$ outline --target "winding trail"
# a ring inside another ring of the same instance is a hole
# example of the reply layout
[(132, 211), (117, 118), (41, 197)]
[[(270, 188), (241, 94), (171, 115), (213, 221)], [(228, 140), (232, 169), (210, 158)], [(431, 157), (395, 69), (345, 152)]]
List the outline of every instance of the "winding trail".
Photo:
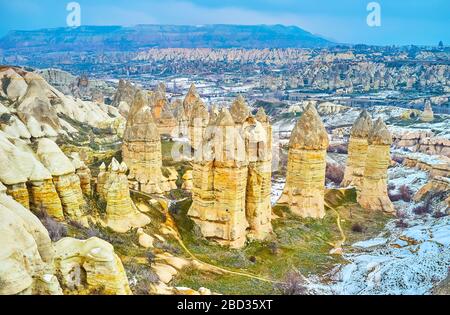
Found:
[(191, 258), (196, 261), (214, 270), (220, 271), (220, 272), (249, 278), (254, 279), (265, 282), (275, 284), (283, 284), (284, 282), (277, 281), (269, 279), (249, 273), (230, 270), (219, 266), (208, 263), (200, 259), (188, 249), (183, 241), (177, 228), (173, 218), (169, 210), (168, 202), (171, 202), (172, 200), (159, 196), (157, 196), (130, 189), (133, 193), (149, 198), (157, 200), (164, 210), (167, 216), (166, 222), (166, 226), (170, 233), (177, 241), (180, 245)]

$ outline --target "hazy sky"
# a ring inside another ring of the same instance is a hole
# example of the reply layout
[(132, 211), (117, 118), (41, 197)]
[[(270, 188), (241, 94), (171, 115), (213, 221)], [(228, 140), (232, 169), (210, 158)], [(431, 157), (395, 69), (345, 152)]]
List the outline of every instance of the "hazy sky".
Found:
[[(369, 13), (366, 8), (370, 0), (94, 0), (77, 0), (81, 7), (81, 25), (124, 25), (147, 24), (215, 24), (219, 23), (232, 24), (276, 24), (295, 25), (317, 34), (345, 43), (390, 44), (436, 44), (441, 39), (446, 45), (450, 44), (450, 0), (377, 0), (381, 8), (381, 27), (368, 27), (366, 20)], [(0, 0), (0, 37), (10, 30), (25, 30), (52, 27), (66, 26), (66, 5), (71, 1), (63, 0)]]

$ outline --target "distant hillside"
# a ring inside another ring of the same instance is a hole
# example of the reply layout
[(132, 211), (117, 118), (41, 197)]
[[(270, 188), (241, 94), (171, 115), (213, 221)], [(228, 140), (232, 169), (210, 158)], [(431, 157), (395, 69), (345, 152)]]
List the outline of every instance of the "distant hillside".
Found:
[(310, 33), (296, 26), (270, 25), (209, 25), (193, 26), (171, 25), (139, 25), (132, 27), (110, 26), (83, 26), (76, 28), (66, 28), (44, 29), (32, 31), (12, 31), (0, 40), (0, 48), (5, 50), (20, 51), (26, 50), (32, 52), (69, 51), (94, 51), (98, 50), (111, 51), (132, 51), (144, 48), (253, 48), (261, 49), (266, 48), (296, 48), (321, 47), (333, 45), (330, 41)]

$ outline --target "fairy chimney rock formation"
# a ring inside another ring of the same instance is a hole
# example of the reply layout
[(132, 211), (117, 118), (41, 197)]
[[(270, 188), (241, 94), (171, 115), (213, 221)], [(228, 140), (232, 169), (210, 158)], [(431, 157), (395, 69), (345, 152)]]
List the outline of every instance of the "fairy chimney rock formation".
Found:
[(348, 147), (348, 156), (347, 163), (343, 180), (341, 184), (342, 187), (351, 186), (355, 186), (358, 192), (361, 188), (363, 179), (365, 164), (367, 159), (368, 141), (368, 137), (369, 133), (372, 128), (372, 119), (366, 110), (363, 110), (357, 119), (354, 123), (350, 132), (350, 137)]
[(271, 218), (272, 214), (270, 194), (271, 196), (271, 168), (272, 164), (271, 145), (271, 133), (268, 133), (261, 122), (250, 116), (243, 124), (244, 141), (248, 164), (247, 184), (246, 193), (246, 217), (249, 223), (249, 238), (264, 240), (272, 231)]
[[(233, 248), (243, 247), (247, 239), (264, 239), (272, 232), (270, 195), (271, 185), (271, 149), (268, 145), (270, 138), (262, 124), (253, 117), (248, 117), (243, 121), (241, 126), (235, 122), (229, 110), (224, 108), (219, 114), (215, 121), (210, 121), (206, 129), (203, 142), (203, 157), (195, 160), (192, 173), (192, 186), (193, 203), (188, 214), (197, 226), (204, 237)], [(187, 172), (183, 178), (185, 188), (189, 189), (191, 175)]]
[(53, 263), (54, 251), (48, 232), (36, 216), (35, 216), (27, 209), (6, 194), (6, 187), (0, 183), (0, 277), (1, 281), (0, 290), (0, 295), (29, 294), (47, 295), (48, 294), (61, 294), (62, 292), (57, 279), (54, 275)]
[(325, 216), (324, 203), (324, 194), (326, 159), (326, 152), (329, 142), (328, 135), (316, 109), (313, 105), (308, 105), (292, 132), (290, 137), (286, 181), (284, 190), (279, 202), (288, 204), (292, 212), (297, 215), (303, 217), (322, 218)]
[(132, 183), (134, 188), (141, 191), (149, 193), (161, 193), (163, 192), (160, 186), (162, 179), (162, 175), (161, 171), (162, 163), (161, 142), (158, 130), (154, 122), (151, 109), (148, 105), (148, 100), (147, 95), (140, 90), (136, 95), (128, 117), (123, 140), (122, 151), (123, 161), (129, 166), (129, 179)]
[(230, 113), (234, 121), (237, 125), (242, 125), (246, 119), (250, 116), (251, 116), (250, 110), (245, 100), (242, 95), (238, 95), (232, 104), (230, 108)]
[(91, 173), (90, 169), (86, 166), (85, 162), (81, 159), (79, 154), (76, 152), (72, 152), (70, 156), (72, 163), (74, 166), (76, 170), (76, 174), (77, 174), (80, 180), (80, 184), (83, 194), (88, 195), (88, 197), (91, 193)]
[(193, 166), (193, 202), (188, 214), (194, 222), (198, 226), (203, 237), (214, 240), (220, 244), (236, 248), (244, 246), (246, 239), (246, 230), (248, 226), (245, 205), (247, 178), (247, 166), (245, 162), (236, 158), (234, 147), (227, 146), (227, 142), (239, 135), (234, 128), (226, 128), (235, 126), (229, 110), (223, 109), (217, 118), (216, 125), (207, 139), (205, 139), (204, 147), (210, 148), (203, 159), (197, 159)]
[(431, 104), (430, 100), (427, 100), (425, 103), (424, 110), (420, 116), (420, 120), (425, 122), (429, 122), (433, 121), (434, 117), (434, 115)]
[(194, 105), (200, 98), (199, 94), (198, 93), (194, 84), (191, 84), (190, 88), (189, 88), (188, 92), (183, 101), (183, 106), (187, 119), (190, 120), (191, 115)]
[(107, 178), (103, 188), (102, 188), (106, 203), (106, 217), (105, 224), (115, 231), (121, 233), (127, 232), (132, 228), (138, 228), (146, 225), (150, 223), (149, 217), (141, 213), (134, 204), (130, 196), (128, 181), (127, 177), (125, 174), (128, 169), (126, 164), (123, 162), (119, 164), (117, 160), (114, 157), (109, 167)]
[(202, 101), (199, 99), (194, 102), (190, 118), (189, 125), (189, 138), (192, 149), (198, 150), (203, 142), (203, 135), (207, 126), (209, 122), (209, 113), (206, 107)]
[(37, 155), (42, 163), (50, 172), (53, 178), (53, 183), (55, 184), (56, 190), (60, 198), (64, 213), (67, 219), (77, 221), (85, 225), (88, 225), (84, 210), (86, 204), (82, 192), (79, 178), (75, 173), (75, 168), (69, 159), (61, 150), (55, 142), (46, 138), (38, 140)]
[(358, 203), (364, 208), (371, 210), (379, 210), (391, 213), (395, 212), (393, 205), (388, 196), (387, 189), (387, 170), (391, 162), (390, 155), (390, 147), (392, 143), (392, 137), (385, 124), (380, 117), (374, 124), (368, 136), (368, 144), (367, 159), (365, 164), (362, 187), (360, 192), (358, 195)]

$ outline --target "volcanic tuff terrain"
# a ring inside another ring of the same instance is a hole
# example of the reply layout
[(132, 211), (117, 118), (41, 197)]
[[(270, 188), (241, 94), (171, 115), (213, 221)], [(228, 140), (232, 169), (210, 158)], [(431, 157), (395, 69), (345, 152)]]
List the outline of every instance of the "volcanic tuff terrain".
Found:
[[(450, 198), (449, 115), (433, 113), (431, 105), (420, 112), (389, 106), (372, 106), (366, 111), (336, 103), (306, 100), (272, 106), (238, 96), (219, 107), (203, 98), (197, 86), (191, 85), (184, 95), (172, 93), (161, 83), (148, 88), (122, 80), (117, 83), (86, 79), (56, 70), (31, 70), (18, 67), (1, 66), (0, 71), (0, 241), (0, 294), (241, 294), (245, 293), (383, 294), (433, 293), (445, 292), (450, 258), (449, 212)], [(222, 146), (224, 140), (231, 139), (240, 148)], [(295, 291), (285, 283), (295, 283)]]

